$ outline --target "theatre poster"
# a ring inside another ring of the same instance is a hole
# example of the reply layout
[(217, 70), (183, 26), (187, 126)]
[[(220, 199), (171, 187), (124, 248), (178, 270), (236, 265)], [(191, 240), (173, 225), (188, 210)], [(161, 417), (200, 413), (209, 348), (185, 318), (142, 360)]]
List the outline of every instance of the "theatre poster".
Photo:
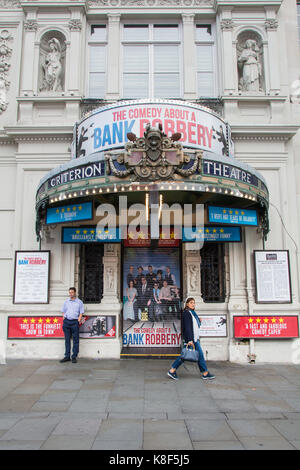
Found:
[(288, 250), (254, 250), (254, 257), (256, 280), (256, 303), (292, 303), (291, 292), (290, 270), (289, 259), (289, 254)]
[(14, 286), (13, 301), (14, 304), (45, 304), (49, 303), (49, 283), (50, 261), (50, 251), (16, 251), (15, 256)]

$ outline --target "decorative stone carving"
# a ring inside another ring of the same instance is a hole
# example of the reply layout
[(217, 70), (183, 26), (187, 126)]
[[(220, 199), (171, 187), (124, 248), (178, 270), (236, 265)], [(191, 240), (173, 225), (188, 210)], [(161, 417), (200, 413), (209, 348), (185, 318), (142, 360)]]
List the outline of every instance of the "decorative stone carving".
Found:
[(71, 19), (68, 24), (69, 28), (69, 30), (74, 32), (75, 31), (81, 31), (82, 27), (82, 23), (81, 20), (77, 19)]
[(237, 56), (239, 84), (239, 90), (246, 93), (258, 93), (263, 91), (263, 84), (264, 80), (263, 71), (263, 52), (261, 39), (254, 31), (245, 31), (239, 36), (237, 46)]
[(41, 41), (40, 52), (39, 91), (55, 93), (60, 92), (64, 90), (65, 57), (65, 39), (61, 32), (55, 31), (50, 31), (44, 35)]
[(232, 30), (234, 28), (235, 24), (233, 20), (234, 19), (222, 19), (220, 23), (221, 29), (222, 30)]
[(107, 171), (120, 178), (125, 177), (132, 173), (135, 175), (135, 179), (145, 179), (149, 180), (168, 179), (172, 177), (175, 172), (183, 176), (187, 176), (196, 172), (200, 165), (202, 155), (201, 151), (197, 152), (193, 160), (186, 154), (182, 151), (182, 146), (178, 141), (181, 137), (180, 133), (173, 134), (169, 139), (162, 130), (161, 124), (158, 128), (153, 128), (148, 124), (144, 133), (144, 137), (138, 138), (134, 133), (128, 133), (127, 136), (130, 142), (125, 146), (125, 153), (117, 155), (115, 152), (108, 152), (105, 157), (107, 162)]
[(269, 19), (265, 20), (265, 29), (268, 30), (277, 30), (278, 26), (278, 20), (276, 19)]
[(24, 22), (24, 27), (25, 31), (37, 31), (38, 29), (38, 24), (36, 20), (28, 20)]
[(199, 283), (199, 266), (194, 264), (191, 264), (188, 266), (189, 270), (189, 274), (188, 279), (189, 277), (189, 290), (194, 292), (197, 288)]
[(21, 8), (21, 5), (19, 0), (0, 0), (0, 8), (10, 9)]
[(214, 5), (214, 0), (89, 0), (87, 5), (91, 8), (106, 8), (110, 6), (113, 7), (135, 7), (142, 6), (149, 7), (147, 6), (164, 7), (174, 7), (174, 6), (178, 7), (201, 6), (205, 5), (210, 6)]
[(12, 49), (8, 46), (8, 42), (12, 41), (13, 39), (11, 35), (8, 30), (5, 29), (0, 32), (0, 114), (6, 110), (8, 106), (8, 101), (7, 94), (10, 87), (10, 82), (8, 79), (8, 74), (11, 66), (10, 61), (12, 54)]

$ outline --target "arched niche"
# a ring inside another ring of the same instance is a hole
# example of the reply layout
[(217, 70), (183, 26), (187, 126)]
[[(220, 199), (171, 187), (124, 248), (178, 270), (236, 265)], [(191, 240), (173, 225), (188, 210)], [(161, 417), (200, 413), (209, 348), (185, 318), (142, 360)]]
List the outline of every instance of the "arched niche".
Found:
[(39, 66), (38, 89), (40, 93), (48, 93), (52, 94), (61, 92), (65, 90), (66, 50), (66, 38), (62, 32), (55, 30), (51, 30), (43, 34), (40, 41), (39, 62)]
[(263, 54), (263, 42), (261, 36), (256, 31), (250, 30), (245, 30), (238, 35), (237, 40), (237, 62), (238, 84), (238, 88), (240, 92), (250, 94), (263, 93), (265, 89), (264, 59)]

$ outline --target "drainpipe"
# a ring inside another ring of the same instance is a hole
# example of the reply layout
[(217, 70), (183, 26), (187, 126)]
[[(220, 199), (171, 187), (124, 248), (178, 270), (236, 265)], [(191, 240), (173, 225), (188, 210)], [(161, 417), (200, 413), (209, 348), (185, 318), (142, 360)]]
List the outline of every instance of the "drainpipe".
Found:
[[(251, 281), (251, 257), (252, 255), (250, 250), (251, 246), (249, 239), (249, 231), (246, 227), (244, 230), (245, 248), (245, 252), (246, 274), (246, 287), (248, 306), (248, 315), (251, 316), (253, 315), (253, 304), (254, 306), (253, 297), (253, 291)], [(248, 357), (250, 363), (254, 364), (256, 359), (255, 348), (255, 340), (250, 338), (249, 343), (249, 352)]]

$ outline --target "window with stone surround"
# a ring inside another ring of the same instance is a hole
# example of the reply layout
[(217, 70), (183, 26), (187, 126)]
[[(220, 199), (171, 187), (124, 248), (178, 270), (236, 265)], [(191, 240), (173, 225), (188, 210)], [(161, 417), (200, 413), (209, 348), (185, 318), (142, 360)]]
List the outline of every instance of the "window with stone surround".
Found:
[(226, 284), (225, 279), (225, 251), (224, 244), (220, 243), (214, 243), (210, 242), (205, 244), (201, 250), (201, 289), (203, 301), (209, 303), (225, 302), (225, 298), (226, 294), (225, 289)]
[(104, 249), (103, 244), (82, 244), (80, 247), (79, 278), (79, 298), (85, 303), (100, 303), (103, 295), (103, 263)]
[(214, 24), (209, 23), (203, 24), (198, 24), (197, 22), (195, 35), (196, 37), (196, 44), (197, 56), (196, 60), (197, 68), (197, 94), (199, 98), (203, 97), (208, 98), (215, 98), (217, 95), (216, 70), (216, 61), (215, 38), (215, 29)]
[(107, 52), (107, 29), (105, 24), (89, 25), (88, 52), (88, 67), (89, 71), (88, 82), (88, 98), (94, 98), (101, 99), (105, 97), (106, 89)]
[(182, 31), (181, 24), (173, 23), (142, 22), (138, 23), (130, 23), (126, 22), (122, 26), (122, 98), (126, 99), (131, 98), (182, 98), (182, 52), (181, 41)]

